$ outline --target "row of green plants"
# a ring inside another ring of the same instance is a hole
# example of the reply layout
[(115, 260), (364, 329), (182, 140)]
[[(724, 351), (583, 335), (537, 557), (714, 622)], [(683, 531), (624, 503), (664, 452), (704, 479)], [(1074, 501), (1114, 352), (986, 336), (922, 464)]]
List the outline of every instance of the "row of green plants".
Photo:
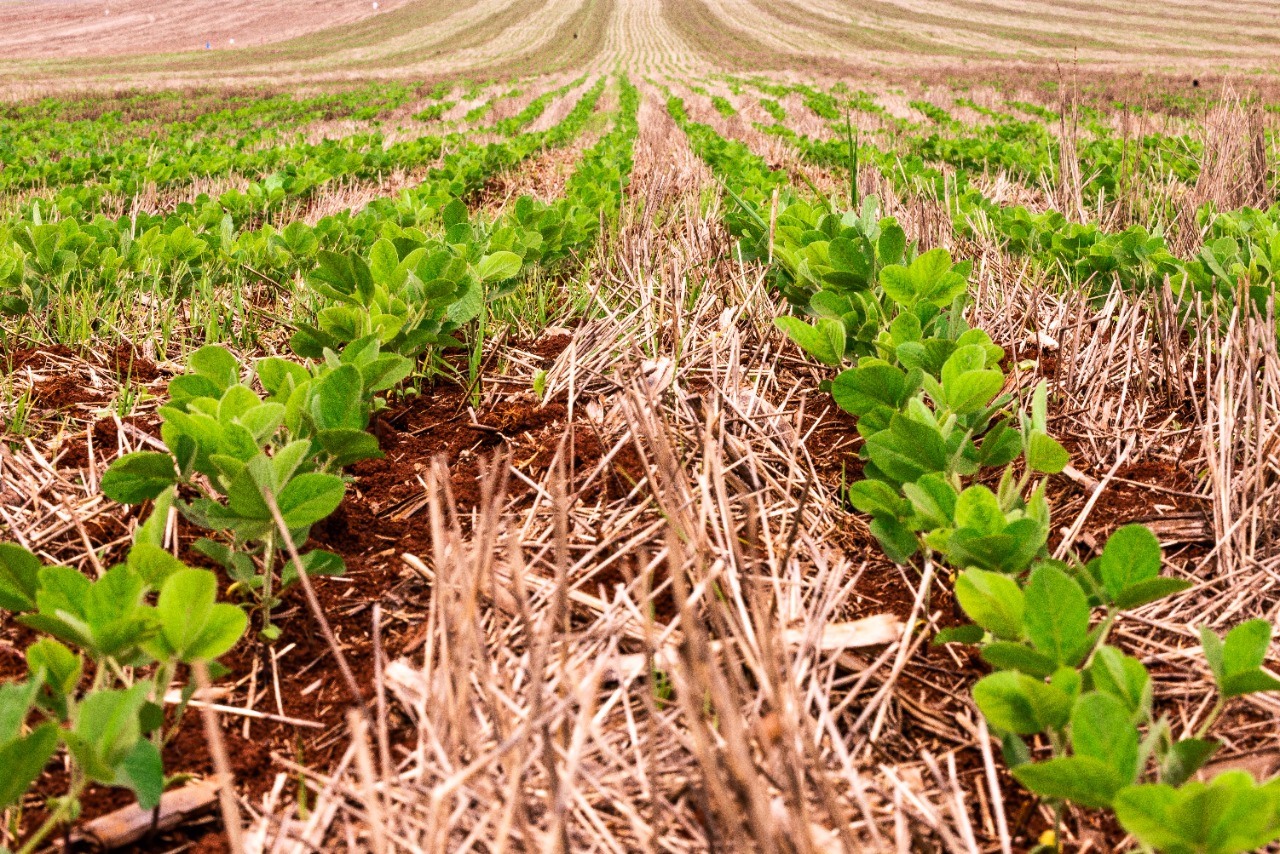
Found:
[[(548, 131), (520, 133), (500, 142), (458, 143), (420, 184), (391, 198), (376, 199), (361, 210), (326, 216), (313, 226), (297, 220), (280, 229), (269, 224), (248, 230), (238, 230), (234, 218), (214, 201), (203, 205), (181, 204), (171, 214), (108, 218), (99, 214), (85, 224), (72, 217), (46, 223), (34, 208), (31, 221), (0, 225), (0, 310), (53, 326), (60, 340), (75, 339), (93, 331), (84, 327), (86, 294), (101, 314), (133, 293), (155, 293), (161, 306), (160, 328), (172, 323), (174, 307), (186, 300), (189, 309), (209, 305), (209, 312), (196, 318), (208, 340), (234, 340), (235, 329), (254, 329), (242, 323), (244, 284), (253, 282), (288, 283), (313, 266), (319, 250), (342, 251), (366, 248), (382, 237), (422, 236), (440, 226), (451, 201), (468, 198), (499, 170), (508, 169), (544, 149), (562, 146), (577, 136), (591, 119), (606, 82), (601, 78), (579, 100), (562, 121)], [(512, 119), (511, 128), (521, 128), (546, 106), (544, 101)], [(220, 294), (231, 299), (231, 312), (225, 304), (213, 306)]]
[[(214, 679), (226, 671), (215, 661), (233, 649), (253, 623), (262, 643), (279, 642), (282, 628), (271, 617), (286, 591), (305, 577), (344, 573), (343, 558), (323, 549), (304, 550), (312, 528), (336, 510), (346, 493), (346, 467), (381, 455), (369, 423), (399, 386), (450, 348), (464, 347), (464, 331), (482, 322), (490, 303), (517, 279), (557, 263), (597, 239), (602, 220), (615, 221), (631, 168), (639, 94), (623, 77), (616, 123), (584, 156), (566, 185), (565, 196), (548, 205), (526, 197), (494, 223), (473, 222), (456, 198), (439, 213), (446, 232), (438, 239), (405, 230), (377, 239), (366, 252), (320, 250), (305, 283), (319, 301), (312, 320), (298, 324), (288, 344), (293, 354), (242, 361), (222, 346), (208, 345), (190, 354), (187, 371), (171, 381), (159, 413), (164, 451), (137, 451), (115, 460), (100, 481), (104, 495), (123, 504), (152, 504), (125, 561), (94, 580), (68, 567), (43, 567), (37, 557), (15, 545), (0, 545), (0, 606), (41, 635), (27, 650), (28, 676), (0, 688), (0, 811), (18, 807), (57, 750), (65, 747), (69, 772), (65, 793), (47, 802), (48, 818), (22, 845), (21, 854), (36, 851), (60, 824), (75, 821), (81, 796), (90, 784), (129, 788), (146, 809), (181, 775), (166, 775), (161, 753), (180, 725), (203, 665)], [(219, 602), (216, 574), (186, 566), (163, 546), (172, 513), (205, 534), (192, 547), (224, 568), (231, 602)]]
[(861, 441), (862, 477), (848, 488), (848, 503), (871, 518), (870, 530), (893, 561), (920, 566), (923, 585), (950, 569), (956, 599), (971, 623), (944, 630), (934, 642), (972, 645), (992, 671), (973, 686), (973, 701), (998, 739), (1009, 771), (1023, 786), (1055, 806), (1059, 823), (1066, 807), (1109, 812), (1150, 851), (1226, 853), (1253, 850), (1280, 837), (1280, 779), (1260, 784), (1244, 771), (1226, 771), (1204, 782), (1193, 777), (1222, 745), (1210, 733), (1230, 702), (1247, 694), (1280, 689), (1280, 681), (1262, 669), (1272, 637), (1267, 620), (1245, 621), (1222, 638), (1202, 629), (1203, 652), (1216, 689), (1216, 704), (1191, 732), (1158, 711), (1152, 678), (1143, 662), (1109, 641), (1128, 612), (1191, 587), (1188, 581), (1163, 575), (1160, 543), (1146, 527), (1130, 524), (1114, 532), (1094, 559), (1052, 558), (1048, 548), (1052, 522), (1045, 480), (1069, 464), (1069, 453), (1048, 433), (1048, 390), (1042, 382), (1026, 397), (1011, 392), (1002, 349), (968, 321), (970, 262), (956, 263), (945, 249), (918, 252), (894, 218), (880, 216), (874, 197), (855, 210), (785, 199), (771, 228), (768, 206), (747, 200), (773, 192), (773, 178), (749, 191), (737, 176), (759, 173), (754, 154), (735, 158), (730, 147), (710, 145), (708, 163), (730, 189), (743, 216), (726, 220), (751, 256), (772, 260), (771, 272), (791, 311), (776, 323), (804, 352), (838, 372), (823, 384), (837, 405), (854, 416)]
[[(846, 117), (853, 111), (876, 114), (897, 146), (901, 146), (907, 155), (973, 172), (1002, 171), (1032, 187), (1055, 187), (1060, 163), (1060, 141), (1049, 125), (1058, 121), (1058, 114), (1034, 104), (1011, 102), (1010, 106), (1032, 116), (1030, 120), (979, 105), (968, 98), (956, 98), (956, 104), (973, 109), (991, 120), (986, 124), (972, 125), (956, 120), (945, 108), (917, 99), (908, 104), (926, 119), (920, 123), (889, 116), (868, 93), (842, 89), (823, 92), (804, 85), (788, 86), (753, 84), (767, 92), (801, 93), (808, 107), (843, 135)], [(1083, 201), (1091, 206), (1127, 197), (1149, 186), (1165, 187), (1171, 179), (1188, 188), (1196, 184), (1203, 155), (1203, 143), (1191, 134), (1148, 133), (1137, 138), (1123, 138), (1097, 110), (1087, 110), (1079, 126), (1084, 130), (1074, 152), (1081, 171)], [(1171, 199), (1149, 199), (1144, 215), (1169, 221), (1177, 214)], [(786, 135), (780, 124), (764, 129)]]
[[(251, 176), (244, 186), (223, 192), (215, 200), (202, 193), (189, 204), (198, 209), (218, 206), (237, 226), (297, 206), (322, 188), (340, 180), (368, 180), (399, 171), (410, 171), (435, 161), (445, 152), (466, 145), (470, 132), (464, 131), (441, 136), (425, 135), (389, 144), (382, 132), (360, 133), (310, 144), (300, 137), (290, 143), (244, 147), (240, 141), (225, 145), (215, 141), (187, 142), (183, 153), (158, 160), (149, 153), (144, 163), (118, 166), (109, 176), (94, 182), (61, 187), (49, 198), (34, 198), (21, 207), (17, 220), (30, 220), (38, 210), (48, 218), (85, 218), (101, 211), (106, 200), (130, 196), (147, 187), (163, 187), (188, 183), (192, 178), (234, 174)], [(532, 101), (517, 114), (494, 123), (488, 130), (498, 137), (512, 136), (537, 119), (550, 103), (583, 82), (583, 78), (545, 93)]]
[(1249, 208), (1224, 213), (1207, 204), (1197, 212), (1197, 226), (1205, 236), (1200, 252), (1188, 260), (1175, 256), (1162, 232), (1138, 224), (1114, 233), (1093, 222), (1074, 222), (1058, 211), (1032, 212), (1022, 205), (999, 205), (970, 183), (967, 171), (946, 172), (917, 156), (902, 158), (869, 144), (842, 140), (816, 141), (785, 129), (773, 130), (788, 139), (807, 160), (826, 167), (848, 169), (851, 162), (875, 167), (905, 195), (926, 195), (947, 204), (957, 234), (994, 239), (1012, 253), (1034, 259), (1039, 267), (1076, 284), (1092, 284), (1103, 291), (1115, 281), (1134, 292), (1151, 291), (1169, 281), (1177, 298), (1189, 309), (1197, 302), (1218, 306), (1228, 316), (1243, 295), (1262, 311), (1272, 289), (1280, 259), (1280, 243), (1275, 239), (1280, 223), (1280, 203), (1265, 211)]
[(162, 187), (196, 177), (220, 174), (236, 169), (257, 174), (270, 166), (254, 168), (257, 160), (302, 126), (317, 121), (338, 119), (367, 120), (403, 105), (413, 98), (414, 88), (400, 83), (382, 83), (348, 91), (304, 98), (282, 95), (233, 104), (187, 120), (142, 128), (115, 113), (70, 121), (56, 119), (56, 112), (19, 110), (17, 116), (0, 122), (0, 191), (32, 187), (57, 187), (91, 182), (105, 184), (120, 193), (135, 193), (150, 183)]

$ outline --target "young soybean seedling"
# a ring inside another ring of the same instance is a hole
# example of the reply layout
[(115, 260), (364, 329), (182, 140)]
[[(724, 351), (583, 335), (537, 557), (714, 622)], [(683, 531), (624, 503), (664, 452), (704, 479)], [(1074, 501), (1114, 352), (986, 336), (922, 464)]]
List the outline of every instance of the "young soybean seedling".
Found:
[[(280, 637), (270, 613), (279, 602), (278, 593), (297, 580), (292, 562), (282, 559), (280, 535), (264, 496), (274, 496), (294, 542), (306, 542), (311, 526), (335, 511), (345, 492), (345, 483), (336, 472), (351, 462), (379, 455), (376, 440), (365, 431), (374, 408), (380, 404), (375, 392), (396, 384), (412, 367), (406, 358), (380, 352), (375, 338), (365, 338), (348, 345), (340, 355), (326, 350), (324, 361), (308, 367), (278, 359), (263, 360), (256, 369), (267, 396), (263, 398), (241, 380), (242, 366), (226, 349), (210, 345), (191, 355), (190, 372), (170, 382), (170, 403), (161, 408), (162, 436), (170, 452), (137, 452), (118, 459), (103, 477), (103, 492), (125, 504), (144, 502), (176, 484), (192, 498), (176, 503), (185, 518), (222, 537), (200, 539), (195, 548), (221, 563), (235, 582), (234, 589), (256, 597), (262, 617), (261, 637), (272, 642)], [(340, 574), (345, 570), (340, 556), (317, 549), (301, 557), (308, 574)]]
[[(26, 842), (19, 854), (35, 851), (58, 825), (79, 813), (79, 798), (89, 784), (129, 788), (145, 810), (156, 806), (167, 782), (160, 753), (176, 730), (195, 685), (182, 688), (177, 714), (167, 727), (163, 707), (179, 666), (213, 661), (237, 644), (247, 626), (247, 615), (237, 606), (217, 602), (217, 580), (211, 571), (188, 568), (162, 548), (163, 531), (173, 496), (169, 489), (158, 496), (156, 510), (139, 529), (125, 563), (112, 567), (95, 582), (70, 567), (42, 566), (38, 558), (16, 545), (0, 544), (0, 607), (15, 614), (18, 621), (42, 635), (26, 651), (28, 671), (24, 680), (0, 686), (0, 811), (18, 805), (61, 743), (68, 751), (69, 782), (65, 794), (52, 800), (49, 817)], [(87, 672), (93, 672), (88, 686), (83, 685)]]

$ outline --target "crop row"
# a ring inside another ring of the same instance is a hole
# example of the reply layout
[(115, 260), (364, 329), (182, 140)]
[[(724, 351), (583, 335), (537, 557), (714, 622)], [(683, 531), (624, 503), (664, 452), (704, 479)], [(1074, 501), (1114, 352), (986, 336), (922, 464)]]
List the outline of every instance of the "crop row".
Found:
[(121, 181), (120, 190), (131, 193), (149, 181), (160, 185), (198, 175), (218, 174), (209, 170), (230, 159), (247, 156), (282, 139), (298, 127), (316, 121), (342, 117), (362, 120), (407, 103), (414, 90), (399, 83), (301, 99), (279, 96), (213, 111), (187, 121), (143, 129), (114, 115), (65, 122), (50, 118), (48, 114), (22, 115), (0, 123), (0, 191), (39, 186), (57, 187), (90, 181), (108, 181), (119, 173), (136, 173), (136, 181)]
[[(1175, 255), (1162, 234), (1138, 224), (1114, 233), (1093, 222), (1075, 223), (1058, 211), (1033, 212), (1021, 205), (1000, 205), (972, 185), (966, 172), (947, 173), (917, 157), (903, 159), (867, 144), (856, 145), (857, 162), (875, 167), (904, 194), (925, 195), (947, 205), (957, 234), (992, 238), (1014, 254), (1034, 259), (1040, 267), (1073, 282), (1105, 288), (1115, 281), (1136, 292), (1158, 288), (1168, 279), (1176, 297), (1189, 308), (1197, 300), (1216, 305), (1226, 315), (1236, 306), (1242, 287), (1257, 308), (1264, 310), (1280, 266), (1280, 204), (1264, 211), (1250, 208), (1221, 213), (1208, 203), (1197, 212), (1197, 222), (1205, 237), (1199, 253), (1188, 260)], [(782, 130), (805, 158), (826, 167), (847, 168), (856, 156), (850, 141), (816, 141)]]
[[(358, 213), (346, 212), (323, 218), (313, 226), (297, 220), (280, 230), (270, 225), (240, 232), (232, 215), (218, 202), (209, 200), (200, 205), (184, 204), (168, 215), (138, 214), (113, 220), (99, 214), (86, 224), (72, 218), (45, 223), (34, 209), (31, 220), (0, 226), (0, 310), (53, 325), (63, 340), (84, 333), (64, 326), (83, 322), (85, 295), (91, 295), (100, 315), (129, 293), (156, 293), (165, 312), (195, 293), (204, 297), (203, 304), (212, 304), (214, 291), (229, 285), (233, 312), (220, 305), (204, 319), (211, 341), (228, 334), (242, 315), (242, 282), (263, 280), (280, 284), (311, 268), (318, 251), (368, 247), (379, 238), (439, 225), (451, 201), (468, 197), (498, 170), (510, 168), (544, 148), (561, 146), (578, 136), (591, 116), (606, 82), (602, 79), (587, 91), (561, 122), (547, 131), (520, 134), (500, 143), (461, 143), (419, 184), (396, 197), (375, 200)], [(173, 316), (162, 313), (156, 325), (166, 333)], [(532, 107), (513, 122), (531, 121)]]
[(1160, 543), (1143, 525), (1129, 525), (1113, 533), (1097, 557), (1084, 563), (1070, 553), (1053, 559), (1047, 549), (1052, 514), (1044, 483), (1069, 463), (1069, 453), (1048, 434), (1048, 390), (1042, 382), (1025, 400), (1008, 391), (1002, 349), (968, 321), (970, 262), (955, 262), (943, 248), (919, 253), (894, 218), (880, 216), (873, 198), (854, 211), (797, 200), (792, 192), (780, 192), (776, 218), (770, 216), (779, 181), (751, 153), (688, 122), (675, 98), (668, 109), (690, 134), (690, 142), (732, 192), (739, 211), (725, 221), (740, 241), (742, 255), (766, 262), (790, 310), (777, 324), (804, 352), (838, 372), (824, 384), (837, 405), (855, 417), (864, 477), (848, 488), (849, 504), (872, 517), (871, 531), (892, 560), (918, 565), (925, 594), (947, 566), (955, 576), (954, 593), (970, 624), (945, 630), (934, 642), (973, 644), (993, 671), (974, 684), (973, 701), (1000, 742), (1012, 776), (1034, 793), (1057, 805), (1110, 811), (1142, 844), (1159, 851), (1243, 852), (1280, 838), (1280, 778), (1260, 785), (1245, 771), (1227, 771), (1204, 783), (1192, 777), (1221, 745), (1208, 734), (1230, 700), (1250, 693), (1280, 689), (1280, 683), (1261, 669), (1272, 635), (1267, 620), (1246, 621), (1221, 638), (1205, 629), (1201, 638), (1218, 696), (1214, 709), (1195, 732), (1178, 736), (1169, 717), (1157, 713), (1152, 680), (1145, 664), (1107, 641), (1127, 612), (1190, 587), (1189, 581), (1163, 576)]
[[(342, 178), (364, 180), (401, 170), (408, 171), (435, 161), (444, 151), (467, 144), (465, 133), (442, 136), (426, 135), (389, 145), (381, 131), (310, 143), (301, 139), (276, 145), (249, 142), (244, 138), (211, 139), (180, 138), (160, 152), (151, 147), (117, 150), (109, 155), (63, 159), (45, 169), (57, 168), (61, 186), (50, 201), (36, 199), (25, 205), (22, 215), (28, 217), (38, 204), (67, 217), (97, 214), (105, 197), (128, 197), (150, 187), (160, 189), (189, 182), (196, 177), (207, 178), (234, 174), (254, 177), (243, 188), (223, 192), (216, 201), (237, 219), (260, 215), (301, 200), (328, 183)], [(536, 119), (552, 101), (581, 83), (581, 79), (536, 98), (516, 115), (495, 123), (489, 132), (508, 137)], [(208, 205), (209, 199), (203, 195), (195, 200), (195, 205)]]

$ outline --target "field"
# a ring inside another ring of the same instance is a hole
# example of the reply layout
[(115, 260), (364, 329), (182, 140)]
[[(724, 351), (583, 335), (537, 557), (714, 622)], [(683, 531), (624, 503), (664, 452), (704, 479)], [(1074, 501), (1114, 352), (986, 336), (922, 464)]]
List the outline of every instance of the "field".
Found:
[(692, 0), (384, 0), (374, 3), (0, 0), (0, 808), (0, 852), (93, 849), (152, 851), (1237, 852), (1272, 849), (1280, 835), (1280, 681), (1272, 670), (1280, 596), (1280, 336), (1273, 291), (1280, 272), (1280, 23), (1267, 3)]

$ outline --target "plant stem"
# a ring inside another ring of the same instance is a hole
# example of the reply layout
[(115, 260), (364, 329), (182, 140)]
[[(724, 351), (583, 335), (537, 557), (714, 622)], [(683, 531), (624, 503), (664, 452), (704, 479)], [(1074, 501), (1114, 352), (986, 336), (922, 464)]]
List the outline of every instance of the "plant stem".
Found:
[(18, 851), (17, 854), (32, 854), (38, 850), (43, 841), (68, 815), (71, 803), (78, 799), (86, 786), (86, 781), (82, 779), (74, 783), (70, 791), (61, 801), (58, 808), (51, 814), (47, 818), (36, 831)]
[(1203, 723), (1197, 729), (1194, 737), (1202, 740), (1221, 715), (1225, 708), (1226, 702), (1225, 698), (1220, 696)]
[(263, 609), (263, 631), (268, 632), (271, 627), (271, 602), (276, 533), (273, 531), (267, 534), (263, 556), (263, 580), (261, 601)]

